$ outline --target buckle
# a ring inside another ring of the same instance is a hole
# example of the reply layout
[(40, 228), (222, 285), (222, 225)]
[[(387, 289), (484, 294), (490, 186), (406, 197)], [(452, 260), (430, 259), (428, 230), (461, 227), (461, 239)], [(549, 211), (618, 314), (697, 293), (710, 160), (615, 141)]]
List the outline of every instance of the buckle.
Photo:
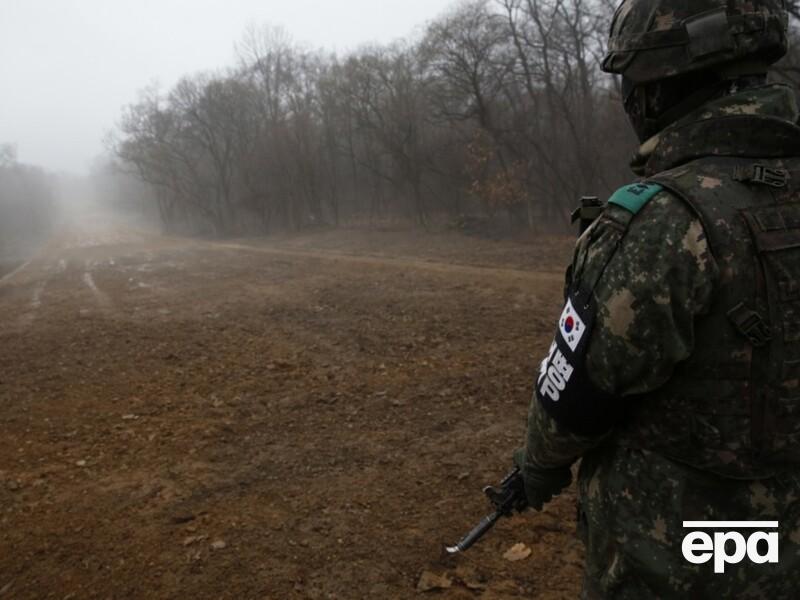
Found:
[(727, 316), (739, 332), (745, 336), (755, 347), (761, 347), (772, 341), (772, 334), (769, 326), (763, 319), (760, 314), (741, 303), (727, 312)]
[(773, 187), (780, 188), (785, 186), (789, 177), (788, 173), (785, 169), (772, 168), (759, 164), (754, 164), (746, 167), (736, 167), (734, 170), (733, 179), (742, 182), (749, 182), (763, 184)]

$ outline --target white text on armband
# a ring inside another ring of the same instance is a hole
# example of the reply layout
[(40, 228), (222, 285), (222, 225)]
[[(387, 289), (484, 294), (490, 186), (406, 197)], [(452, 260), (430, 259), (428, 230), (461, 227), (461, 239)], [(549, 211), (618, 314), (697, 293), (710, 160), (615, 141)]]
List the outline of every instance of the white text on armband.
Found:
[(563, 392), (573, 373), (574, 369), (554, 343), (551, 346), (549, 356), (541, 362), (539, 378), (537, 384), (541, 394), (545, 395), (553, 402), (557, 402), (560, 397), (560, 393)]

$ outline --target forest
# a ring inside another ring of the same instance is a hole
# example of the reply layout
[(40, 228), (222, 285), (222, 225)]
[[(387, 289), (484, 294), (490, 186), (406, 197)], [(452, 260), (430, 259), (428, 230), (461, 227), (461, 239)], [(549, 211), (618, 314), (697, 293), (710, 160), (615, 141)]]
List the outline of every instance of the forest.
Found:
[(0, 268), (4, 259), (26, 255), (35, 248), (48, 236), (56, 212), (54, 198), (53, 176), (40, 168), (20, 163), (17, 158), (17, 151), (15, 146), (9, 143), (0, 145)]
[(250, 27), (236, 45), (237, 63), (223, 72), (188, 75), (169, 90), (147, 89), (124, 111), (119, 128), (108, 142), (120, 166), (152, 186), (162, 224), (169, 231), (190, 231), (221, 235), (303, 229), (321, 225), (406, 219), (424, 227), (444, 220), (468, 226), (471, 221), (496, 220), (512, 228), (537, 230), (564, 226), (580, 195), (605, 195), (628, 178), (626, 158), (635, 145), (619, 103), (615, 81), (598, 70), (614, 5), (608, 0), (474, 0), (457, 4), (411, 38), (382, 46), (367, 46), (341, 56), (295, 44), (286, 32), (272, 27)]
[[(295, 42), (288, 31), (267, 25), (249, 27), (235, 44), (235, 58), (226, 70), (188, 74), (167, 90), (151, 85), (123, 109), (118, 124), (105, 140), (108, 154), (89, 177), (110, 206), (153, 216), (164, 232), (221, 236), (252, 235), (346, 225), (379, 225), (398, 220), (425, 228), (446, 225), (468, 231), (523, 232), (564, 231), (581, 195), (606, 196), (633, 178), (626, 163), (637, 145), (620, 104), (618, 80), (600, 71), (615, 0), (463, 0), (403, 39), (390, 44), (365, 46), (341, 55)], [(8, 247), (20, 238), (39, 239), (53, 220), (52, 178), (40, 169), (17, 163), (13, 145), (5, 144), (0, 153), (0, 241)], [(795, 84), (800, 80), (797, 44), (779, 67), (778, 76)], [(794, 38), (799, 3), (790, 2)]]

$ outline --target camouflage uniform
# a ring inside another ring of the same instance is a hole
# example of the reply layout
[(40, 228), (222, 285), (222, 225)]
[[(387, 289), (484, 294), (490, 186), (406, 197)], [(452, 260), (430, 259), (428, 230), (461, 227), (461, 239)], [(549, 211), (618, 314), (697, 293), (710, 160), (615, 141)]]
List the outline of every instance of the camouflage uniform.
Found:
[[(582, 459), (579, 474), (580, 528), (587, 546), (585, 598), (791, 598), (800, 587), (800, 291), (800, 157), (799, 117), (792, 90), (771, 84), (732, 94), (703, 105), (643, 144), (633, 164), (636, 172), (661, 188), (636, 214), (612, 203), (578, 241), (572, 264), (572, 286), (591, 282), (598, 309), (586, 356), (586, 368), (595, 387), (624, 405), (624, 414), (606, 434), (579, 435), (559, 424), (535, 397), (530, 407), (524, 470), (551, 469)], [(711, 565), (690, 565), (681, 553), (684, 520), (777, 520), (780, 524), (780, 564), (730, 564), (723, 575), (714, 575)]]
[[(605, 211), (578, 241), (567, 287), (567, 300), (551, 351), (543, 361), (530, 410), (527, 444), (514, 458), (521, 468), (528, 505), (537, 509), (564, 486), (569, 465), (582, 456), (579, 473), (580, 527), (587, 546), (585, 598), (791, 598), (800, 585), (800, 132), (797, 107), (791, 89), (766, 84), (766, 71), (787, 49), (787, 17), (784, 0), (623, 0), (613, 20), (604, 70), (621, 75), (624, 108), (642, 144), (632, 166), (644, 180), (616, 192)], [(692, 564), (683, 557), (684, 521), (747, 521), (779, 521), (779, 562), (758, 565), (746, 560), (716, 575), (711, 564)]]

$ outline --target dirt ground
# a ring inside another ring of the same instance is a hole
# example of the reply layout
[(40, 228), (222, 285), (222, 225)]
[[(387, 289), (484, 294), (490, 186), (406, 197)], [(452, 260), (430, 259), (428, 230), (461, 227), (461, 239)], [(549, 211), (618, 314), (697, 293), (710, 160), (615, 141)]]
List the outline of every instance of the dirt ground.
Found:
[[(531, 243), (485, 241), (454, 234), (344, 231), (262, 240), (208, 241), (161, 237), (124, 229), (104, 230), (97, 225), (61, 235), (31, 261), (0, 278), (0, 598), (273, 598), (482, 598), (575, 598), (580, 584), (582, 553), (574, 534), (574, 493), (568, 492), (542, 511), (504, 520), (478, 545), (460, 558), (443, 558), (443, 543), (456, 541), (488, 511), (481, 486), (498, 481), (510, 467), (510, 452), (521, 443), (533, 377), (554, 330), (570, 239), (553, 238)], [(518, 542), (530, 547), (532, 555), (513, 563), (502, 555)]]

